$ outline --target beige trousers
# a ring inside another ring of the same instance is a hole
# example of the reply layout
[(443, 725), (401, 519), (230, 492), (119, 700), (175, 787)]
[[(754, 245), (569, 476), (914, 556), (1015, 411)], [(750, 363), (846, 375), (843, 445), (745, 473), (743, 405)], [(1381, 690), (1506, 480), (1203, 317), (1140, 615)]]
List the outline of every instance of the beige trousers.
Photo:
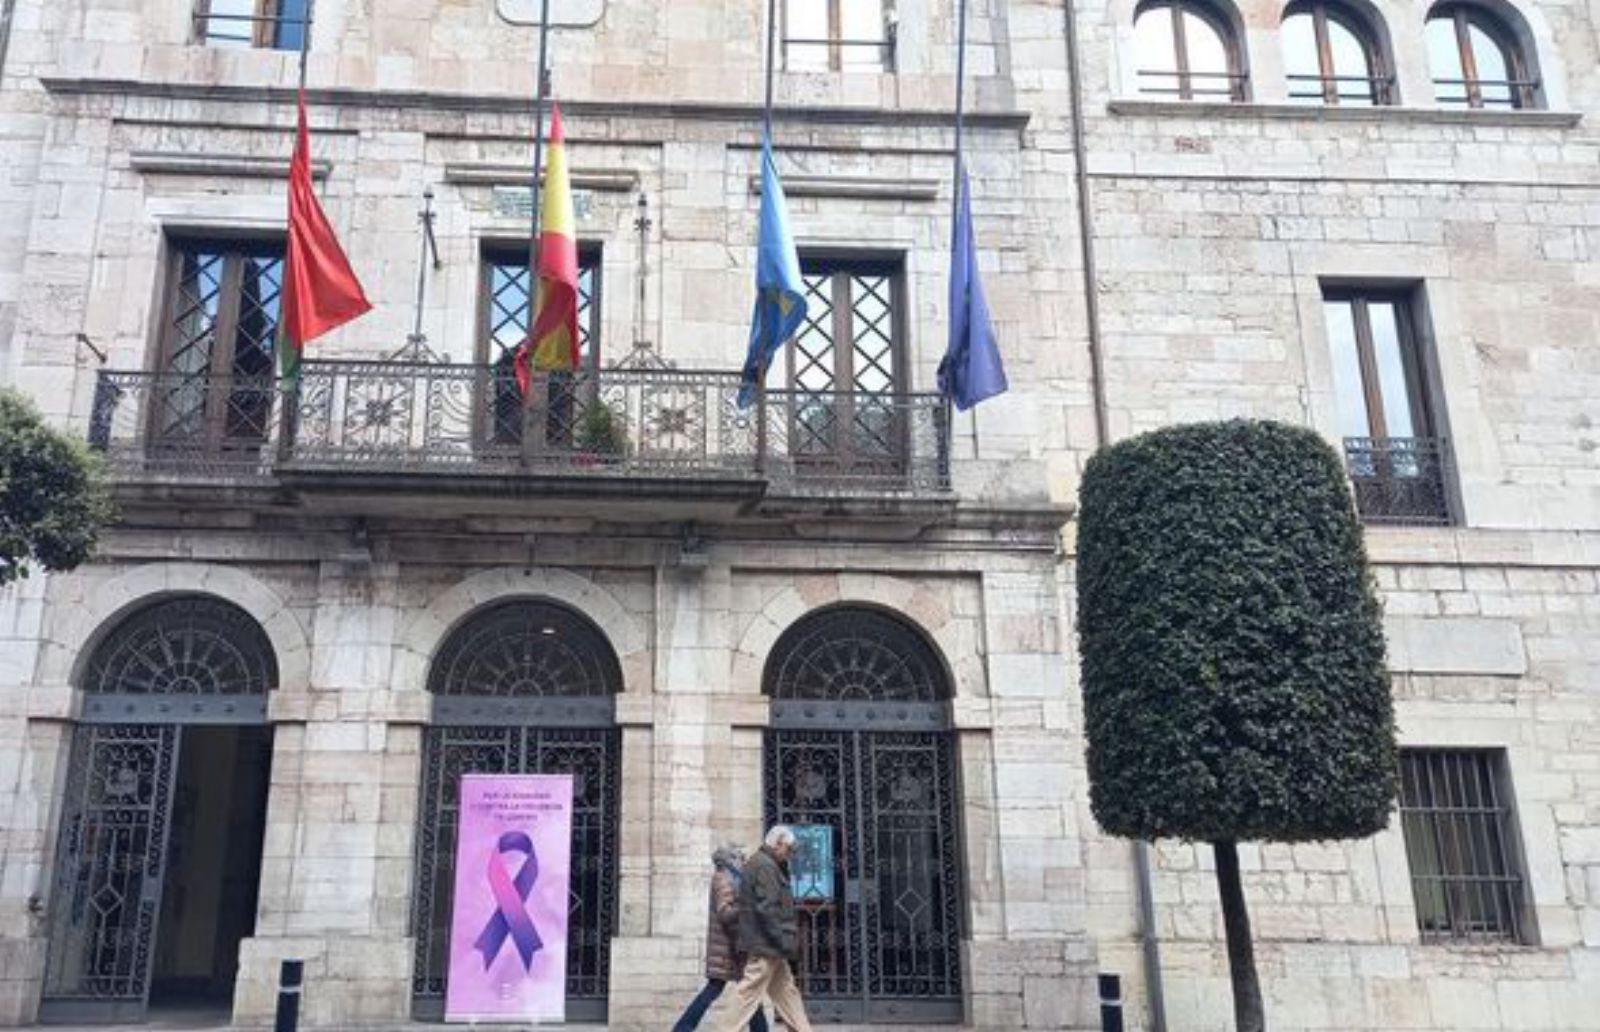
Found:
[(743, 1032), (764, 998), (770, 999), (777, 1014), (793, 1032), (813, 1032), (800, 993), (787, 960), (768, 957), (749, 957), (741, 980), (733, 987), (729, 1004), (716, 1025), (718, 1032)]

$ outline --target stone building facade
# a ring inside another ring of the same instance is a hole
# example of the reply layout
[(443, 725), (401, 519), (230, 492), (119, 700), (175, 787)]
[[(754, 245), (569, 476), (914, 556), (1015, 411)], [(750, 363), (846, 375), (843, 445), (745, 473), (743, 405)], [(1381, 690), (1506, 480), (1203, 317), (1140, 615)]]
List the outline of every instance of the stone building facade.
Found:
[[(437, 1017), (440, 893), (449, 876), (454, 775), (467, 770), (574, 770), (581, 799), (570, 994), (573, 1022), (661, 1029), (698, 983), (709, 850), (777, 818), (835, 828), (839, 884), (808, 913), (808, 978), (821, 1015), (841, 1024), (1080, 1030), (1098, 1027), (1096, 975), (1116, 975), (1134, 1028), (1225, 1029), (1230, 1000), (1207, 850), (1156, 843), (1144, 894), (1140, 852), (1098, 832), (1088, 812), (1073, 644), (1072, 504), (1080, 465), (1101, 441), (1178, 421), (1244, 415), (1306, 423), (1346, 448), (1386, 609), (1408, 788), (1391, 830), (1358, 844), (1254, 847), (1243, 852), (1269, 1012), (1277, 1029), (1589, 1029), (1600, 1011), (1600, 359), (1600, 22), (1585, 7), (1515, 0), (1325, 4), (971, 1), (967, 141), (983, 272), (1012, 387), (973, 415), (949, 415), (930, 395), (943, 346), (956, 25), (949, 0), (786, 0), (775, 144), (816, 313), (753, 413), (734, 405), (753, 280), (764, 5), (750, 0), (556, 1), (553, 84), (566, 116), (585, 275), (586, 370), (508, 397), (503, 359), (524, 321), (533, 5), (515, 0), (319, 0), (311, 17), (308, 78), (319, 192), (376, 309), (315, 345), (296, 389), (271, 380), (301, 0), (5, 0), (0, 61), (0, 369), (54, 420), (107, 453), (123, 515), (89, 566), (10, 587), (0, 601), (0, 1020), (139, 1018), (177, 1002), (210, 1004), (243, 1026), (269, 1021), (281, 958), (306, 960), (306, 1021), (339, 1028)], [(432, 189), (437, 264), (418, 232), (424, 189)], [(604, 408), (628, 439), (608, 444), (592, 414)]]

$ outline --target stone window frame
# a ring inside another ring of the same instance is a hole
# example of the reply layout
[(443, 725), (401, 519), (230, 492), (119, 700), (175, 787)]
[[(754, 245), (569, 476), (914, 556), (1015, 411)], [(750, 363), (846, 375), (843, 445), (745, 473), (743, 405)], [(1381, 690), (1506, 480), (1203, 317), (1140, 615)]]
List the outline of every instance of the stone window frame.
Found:
[[(1484, 0), (1441, 0), (1430, 7), (1424, 21), (1424, 36), (1436, 24), (1448, 20), (1454, 25), (1457, 53), (1464, 72), (1461, 80), (1440, 80), (1429, 66), (1429, 77), (1434, 86), (1434, 103), (1440, 107), (1479, 110), (1537, 110), (1545, 107), (1544, 88), (1538, 65), (1538, 48), (1519, 12), (1508, 4)], [(1472, 46), (1470, 32), (1476, 28), (1500, 52), (1510, 78), (1506, 80), (1482, 79), (1477, 70), (1478, 51)], [(1440, 85), (1462, 87), (1466, 96), (1459, 99), (1444, 99), (1439, 96)], [(1504, 87), (1508, 97), (1504, 103), (1487, 100), (1484, 95), (1485, 87)]]
[[(1330, 368), (1337, 366), (1333, 334), (1327, 330), (1326, 310), (1332, 305), (1351, 305), (1368, 431), (1368, 441), (1345, 436), (1344, 428), (1335, 425), (1354, 478), (1362, 447), (1375, 444), (1366, 457), (1381, 456), (1384, 463), (1406, 462), (1406, 453), (1381, 451), (1382, 444), (1410, 440), (1426, 445), (1413, 453), (1420, 458), (1435, 456), (1439, 508), (1435, 517), (1421, 521), (1359, 506), (1367, 523), (1410, 524), (1463, 525), (1459, 478), (1455, 466), (1450, 425), (1424, 283), (1420, 280), (1323, 277), (1319, 278), (1319, 302)], [(1379, 304), (1393, 306), (1406, 387), (1406, 404), (1413, 432), (1408, 438), (1394, 438), (1388, 428), (1369, 307)], [(1335, 406), (1338, 402), (1337, 376), (1329, 380)]]
[(1424, 945), (1490, 944), (1537, 947), (1539, 940), (1529, 871), (1511, 777), (1511, 759), (1505, 747), (1403, 746), (1400, 751), (1399, 821), (1419, 938)]
[[(1382, 107), (1395, 105), (1398, 94), (1393, 58), (1381, 14), (1356, 0), (1294, 0), (1285, 7), (1278, 28), (1284, 51), (1284, 78), (1291, 102), (1309, 102), (1332, 106), (1342, 105)], [(1366, 83), (1369, 91), (1365, 98), (1341, 92), (1341, 83), (1352, 82), (1351, 77), (1339, 75), (1331, 33), (1335, 24), (1349, 33), (1361, 46), (1367, 67)], [(1287, 50), (1289, 42), (1282, 28), (1293, 18), (1307, 16), (1312, 19), (1316, 50), (1314, 57), (1319, 73), (1314, 77), (1293, 74)], [(1306, 80), (1307, 93), (1298, 95), (1294, 92), (1296, 80)]]
[[(1135, 64), (1133, 79), (1137, 93), (1148, 98), (1221, 103), (1247, 103), (1250, 99), (1250, 80), (1244, 31), (1236, 11), (1230, 6), (1208, 0), (1141, 0), (1135, 8), (1132, 22)], [(1137, 35), (1139, 20), (1164, 10), (1170, 12), (1174, 49), (1177, 65), (1175, 69), (1144, 68), (1139, 62)], [(1186, 14), (1192, 15), (1213, 30), (1223, 50), (1226, 63), (1226, 72), (1196, 72), (1190, 69), (1190, 52), (1184, 23)], [(1226, 78), (1226, 90), (1197, 88), (1196, 78), (1213, 79), (1220, 75)], [(1176, 81), (1176, 87), (1164, 88), (1144, 85), (1144, 80), (1151, 77)]]
[(195, 0), (193, 14), (193, 40), (196, 44), (215, 46), (247, 46), (254, 49), (300, 51), (307, 40), (312, 21), (309, 0), (249, 0), (252, 14), (214, 11), (217, 0)]

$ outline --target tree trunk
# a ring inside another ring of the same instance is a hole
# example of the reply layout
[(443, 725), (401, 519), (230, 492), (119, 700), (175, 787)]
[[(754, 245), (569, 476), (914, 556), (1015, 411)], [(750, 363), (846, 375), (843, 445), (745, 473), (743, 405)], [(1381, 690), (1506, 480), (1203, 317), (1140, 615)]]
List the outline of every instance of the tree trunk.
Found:
[(1224, 921), (1234, 1003), (1237, 1032), (1265, 1032), (1264, 1006), (1255, 962), (1249, 918), (1241, 881), (1236, 843), (1232, 841), (1213, 842), (1220, 900)]

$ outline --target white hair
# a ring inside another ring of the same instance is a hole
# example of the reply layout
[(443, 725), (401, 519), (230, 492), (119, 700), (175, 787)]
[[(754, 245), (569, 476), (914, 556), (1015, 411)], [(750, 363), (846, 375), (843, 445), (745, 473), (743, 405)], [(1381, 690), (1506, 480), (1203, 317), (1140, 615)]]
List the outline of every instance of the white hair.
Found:
[(769, 848), (776, 849), (786, 845), (792, 844), (797, 840), (793, 829), (785, 825), (775, 825), (768, 830), (763, 843)]

